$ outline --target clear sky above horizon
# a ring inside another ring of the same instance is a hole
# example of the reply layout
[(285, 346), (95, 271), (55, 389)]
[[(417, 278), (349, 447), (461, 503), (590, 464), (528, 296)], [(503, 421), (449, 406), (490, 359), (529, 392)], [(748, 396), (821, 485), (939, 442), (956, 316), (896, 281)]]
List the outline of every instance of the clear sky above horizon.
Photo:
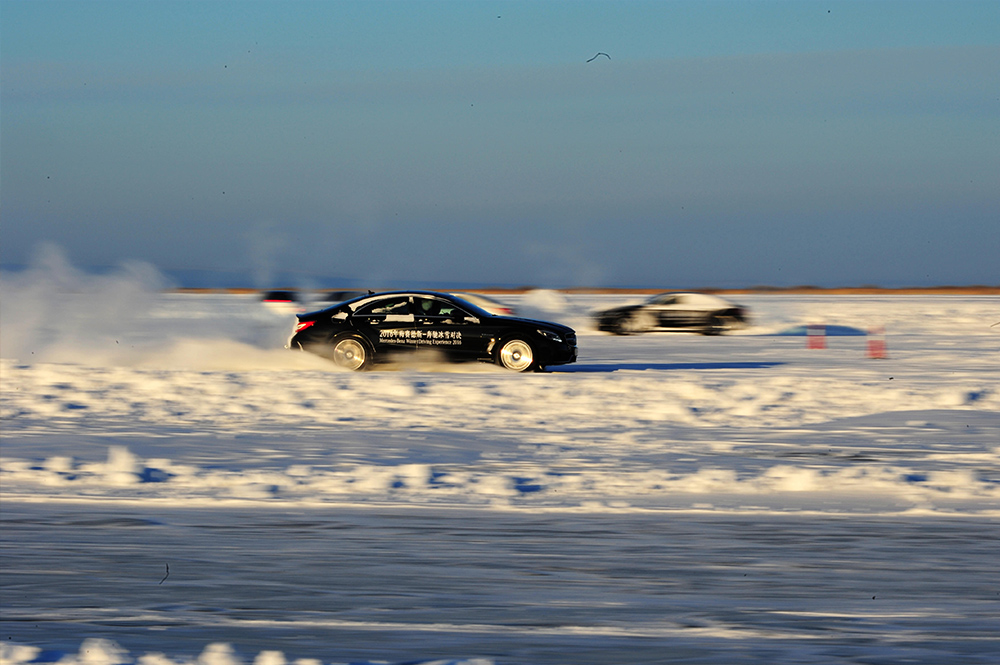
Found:
[(43, 243), (57, 244), (79, 266), (108, 266), (139, 259), (175, 274), (246, 274), (260, 287), (341, 279), (379, 287), (403, 281), (485, 285), (690, 287), (1000, 284), (1000, 2), (723, 2), (277, 2), (0, 0), (0, 264), (26, 264)]

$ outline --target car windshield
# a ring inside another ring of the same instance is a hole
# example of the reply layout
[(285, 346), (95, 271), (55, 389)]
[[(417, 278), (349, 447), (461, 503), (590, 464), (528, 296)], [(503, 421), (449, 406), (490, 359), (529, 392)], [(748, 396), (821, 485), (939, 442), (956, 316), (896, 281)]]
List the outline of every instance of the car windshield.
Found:
[(465, 309), (469, 314), (478, 318), (490, 317), (494, 316), (480, 307), (462, 298), (454, 296), (451, 299)]

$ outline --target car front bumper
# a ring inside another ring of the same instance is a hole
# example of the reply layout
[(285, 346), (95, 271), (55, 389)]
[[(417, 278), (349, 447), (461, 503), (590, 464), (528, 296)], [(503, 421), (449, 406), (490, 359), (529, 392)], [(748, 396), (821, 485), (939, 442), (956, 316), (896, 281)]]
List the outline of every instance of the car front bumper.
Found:
[(540, 364), (545, 366), (552, 365), (561, 365), (576, 362), (578, 355), (578, 348), (574, 339), (558, 343), (549, 345)]

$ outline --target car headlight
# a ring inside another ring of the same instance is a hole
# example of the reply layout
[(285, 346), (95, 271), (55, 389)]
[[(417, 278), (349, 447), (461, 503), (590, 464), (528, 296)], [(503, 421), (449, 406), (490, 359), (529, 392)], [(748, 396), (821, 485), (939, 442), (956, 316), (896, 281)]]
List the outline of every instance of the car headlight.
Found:
[(558, 343), (562, 343), (563, 339), (557, 334), (553, 332), (546, 330), (538, 329), (537, 332), (543, 337), (551, 341)]

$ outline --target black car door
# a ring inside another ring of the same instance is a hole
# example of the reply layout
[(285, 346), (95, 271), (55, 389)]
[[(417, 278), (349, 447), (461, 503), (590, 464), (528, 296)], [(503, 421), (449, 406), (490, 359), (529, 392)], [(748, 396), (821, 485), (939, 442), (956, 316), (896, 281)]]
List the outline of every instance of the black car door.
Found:
[(655, 306), (659, 327), (666, 329), (686, 328), (700, 323), (700, 313), (693, 310), (688, 297), (682, 294), (662, 298), (656, 301)]
[(654, 312), (657, 328), (671, 328), (676, 326), (676, 312), (674, 308), (676, 297), (670, 296), (657, 298), (648, 307)]
[(696, 302), (692, 302), (691, 296), (687, 295), (679, 295), (675, 302), (675, 312), (674, 314), (676, 327), (690, 328), (702, 324), (704, 317), (704, 312), (699, 309)]
[(420, 345), (439, 350), (450, 356), (458, 358), (477, 358), (487, 356), (486, 347), (489, 340), (484, 340), (481, 320), (454, 303), (444, 299), (427, 296), (415, 296), (413, 304), (415, 315), (415, 324), (414, 331)]
[(378, 352), (387, 352), (400, 351), (412, 346), (412, 335), (406, 335), (414, 326), (414, 316), (410, 310), (410, 296), (402, 295), (386, 297), (364, 305), (352, 315), (353, 327), (370, 341)]

